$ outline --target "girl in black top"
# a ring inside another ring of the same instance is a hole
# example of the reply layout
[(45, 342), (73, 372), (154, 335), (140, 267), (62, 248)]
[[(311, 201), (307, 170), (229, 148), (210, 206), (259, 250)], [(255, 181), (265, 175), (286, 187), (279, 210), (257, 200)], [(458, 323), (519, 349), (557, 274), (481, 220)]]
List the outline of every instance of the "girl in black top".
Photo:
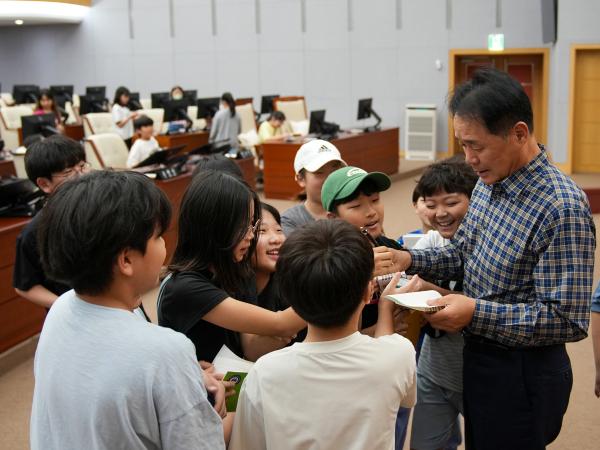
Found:
[[(279, 295), (275, 273), (279, 251), (285, 240), (285, 235), (281, 226), (281, 217), (277, 209), (266, 203), (261, 203), (261, 209), (262, 215), (256, 248), (251, 262), (256, 275), (256, 285), (258, 296), (258, 305), (272, 311), (278, 311), (285, 310), (291, 305)], [(287, 344), (304, 340), (306, 333), (305, 329), (300, 331), (295, 338), (287, 342), (279, 338), (263, 337), (261, 342), (256, 338), (255, 351), (263, 354), (283, 347)]]
[[(253, 335), (291, 337), (306, 325), (291, 308), (278, 312), (269, 311), (256, 305), (256, 290), (254, 274), (250, 265), (250, 258), (255, 246), (255, 234), (260, 226), (260, 204), (257, 196), (243, 181), (225, 173), (206, 170), (195, 175), (183, 198), (179, 216), (177, 246), (169, 269), (171, 273), (162, 283), (158, 301), (158, 314), (159, 324), (183, 333), (194, 343), (198, 360), (212, 361), (224, 344), (241, 357), (252, 353)], [(241, 333), (247, 333), (243, 343)]]

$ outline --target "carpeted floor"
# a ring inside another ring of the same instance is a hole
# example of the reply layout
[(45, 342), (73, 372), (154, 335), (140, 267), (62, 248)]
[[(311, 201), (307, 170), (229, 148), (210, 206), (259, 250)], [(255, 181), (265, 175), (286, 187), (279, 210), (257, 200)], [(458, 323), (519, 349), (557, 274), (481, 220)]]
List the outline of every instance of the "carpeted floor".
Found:
[[(560, 436), (549, 448), (553, 450), (595, 450), (600, 448), (600, 400), (595, 397), (593, 391), (595, 372), (592, 351), (591, 338), (567, 346), (572, 361), (574, 373), (574, 385), (569, 407)], [(0, 375), (0, 449), (13, 450), (28, 449), (28, 434), (29, 418), (33, 388), (33, 360), (30, 356), (22, 363)], [(395, 181), (389, 191), (385, 192), (383, 196), (385, 207), (385, 230), (387, 235), (395, 237), (401, 234), (419, 227), (419, 222), (412, 208), (411, 196), (415, 181), (411, 178)], [(144, 304), (150, 312), (151, 318), (156, 319), (154, 302), (157, 292), (151, 292), (144, 298)], [(596, 251), (595, 286), (600, 279), (600, 251)], [(290, 202), (278, 201), (268, 201), (282, 211), (293, 204)], [(595, 182), (593, 178), (586, 176), (580, 183), (588, 185)], [(594, 215), (596, 225), (600, 230), (600, 215)], [(596, 176), (596, 186), (600, 186), (600, 176)]]

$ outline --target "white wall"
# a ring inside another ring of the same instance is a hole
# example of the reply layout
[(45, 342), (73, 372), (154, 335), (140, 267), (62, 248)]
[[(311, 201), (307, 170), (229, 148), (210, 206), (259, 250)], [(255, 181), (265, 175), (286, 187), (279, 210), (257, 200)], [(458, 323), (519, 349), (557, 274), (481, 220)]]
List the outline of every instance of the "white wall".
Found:
[[(448, 51), (452, 48), (485, 48), (488, 33), (505, 33), (506, 47), (542, 47), (540, 0), (501, 0), (501, 27), (496, 29), (496, 0), (451, 0), (451, 26), (447, 29), (446, 0), (305, 0), (306, 32), (302, 30), (302, 0), (216, 0), (216, 35), (212, 35), (212, 0), (173, 0), (174, 37), (170, 29), (169, 0), (133, 0), (131, 15), (133, 38), (130, 37), (128, 2), (124, 0), (95, 0), (89, 15), (80, 26), (13, 27), (0, 29), (0, 82), (3, 90), (10, 90), (15, 83), (54, 84), (74, 84), (79, 93), (88, 85), (106, 85), (109, 93), (122, 83), (145, 97), (151, 92), (164, 91), (176, 83), (198, 91), (199, 96), (214, 96), (228, 90), (241, 97), (254, 96), (256, 108), (261, 94), (306, 95), (309, 110), (327, 108), (327, 119), (345, 126), (356, 125), (357, 99), (373, 96), (374, 107), (384, 120), (384, 125), (403, 125), (405, 103), (434, 103), (438, 105), (438, 150), (447, 149), (447, 125), (445, 100), (448, 86)], [(596, 0), (562, 0), (559, 15), (559, 40), (551, 54), (551, 84), (549, 120), (549, 145), (558, 163), (566, 159), (566, 140), (569, 46), (571, 42), (600, 42), (600, 3)], [(401, 27), (397, 28), (397, 4), (401, 5)], [(435, 69), (436, 58), (444, 64), (441, 72)], [(258, 10), (260, 33), (256, 29)]]

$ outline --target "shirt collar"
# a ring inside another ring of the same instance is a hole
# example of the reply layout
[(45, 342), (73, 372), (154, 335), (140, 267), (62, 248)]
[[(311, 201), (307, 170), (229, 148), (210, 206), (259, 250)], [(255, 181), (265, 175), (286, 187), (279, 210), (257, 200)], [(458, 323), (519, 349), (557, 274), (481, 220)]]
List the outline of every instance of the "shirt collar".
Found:
[(543, 144), (538, 144), (540, 152), (533, 160), (504, 179), (487, 187), (491, 192), (492, 196), (499, 195), (503, 193), (510, 197), (515, 197), (529, 185), (541, 172), (543, 168), (548, 165), (548, 160), (545, 147)]

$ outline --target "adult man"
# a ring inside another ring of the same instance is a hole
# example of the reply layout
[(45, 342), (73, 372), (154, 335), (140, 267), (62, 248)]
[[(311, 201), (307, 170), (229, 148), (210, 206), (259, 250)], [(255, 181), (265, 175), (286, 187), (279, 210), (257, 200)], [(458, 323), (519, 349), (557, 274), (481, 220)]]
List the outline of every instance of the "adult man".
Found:
[(456, 136), (461, 142), (466, 158), (480, 178), (473, 194), (469, 211), (451, 244), (441, 248), (398, 253), (396, 262), (398, 268), (438, 279), (464, 277), (464, 295), (450, 295), (431, 303), (447, 305), (444, 309), (426, 317), (435, 328), (453, 332), (464, 329), (464, 390), (466, 443), (468, 449), (542, 449), (558, 435), (567, 406), (572, 385), (572, 372), (564, 343), (581, 340), (587, 336), (595, 247), (595, 231), (586, 197), (571, 180), (551, 165), (543, 145), (538, 144), (533, 133), (533, 116), (529, 99), (518, 82), (504, 73), (490, 68), (477, 72), (473, 79), (456, 88), (449, 104)]

